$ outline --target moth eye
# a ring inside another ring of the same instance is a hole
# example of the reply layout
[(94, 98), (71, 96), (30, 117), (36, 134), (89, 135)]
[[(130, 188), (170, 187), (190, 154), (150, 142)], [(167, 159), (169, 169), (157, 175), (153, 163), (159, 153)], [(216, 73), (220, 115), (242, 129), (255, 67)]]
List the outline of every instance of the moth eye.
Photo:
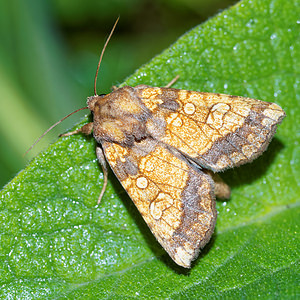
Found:
[(108, 95), (106, 94), (102, 94), (98, 95), (98, 96), (102, 97)]

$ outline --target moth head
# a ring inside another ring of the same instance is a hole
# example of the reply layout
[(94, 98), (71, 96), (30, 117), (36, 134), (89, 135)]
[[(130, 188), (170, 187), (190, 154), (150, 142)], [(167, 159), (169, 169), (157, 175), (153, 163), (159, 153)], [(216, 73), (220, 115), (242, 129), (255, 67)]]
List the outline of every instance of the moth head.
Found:
[(126, 87), (119, 88), (106, 95), (92, 96), (88, 98), (87, 103), (88, 107), (93, 114), (93, 132), (94, 136), (99, 143), (104, 140), (110, 142), (118, 143), (127, 146), (132, 145), (134, 141), (138, 141), (142, 139), (146, 136), (146, 129), (145, 125), (150, 116), (150, 114), (147, 109), (143, 105), (132, 87), (124, 86)]
[(94, 111), (96, 102), (100, 100), (107, 95), (105, 94), (100, 94), (102, 95), (97, 95), (88, 97), (87, 100), (87, 105), (90, 111)]

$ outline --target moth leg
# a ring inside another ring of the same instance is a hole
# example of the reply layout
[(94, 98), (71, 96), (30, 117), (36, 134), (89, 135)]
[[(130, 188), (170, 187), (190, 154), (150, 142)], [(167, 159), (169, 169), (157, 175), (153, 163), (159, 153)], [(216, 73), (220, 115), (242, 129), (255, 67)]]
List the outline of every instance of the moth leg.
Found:
[(165, 87), (165, 88), (169, 88), (178, 80), (180, 76), (178, 75), (170, 81)]
[(217, 198), (224, 199), (229, 199), (231, 194), (231, 190), (230, 188), (222, 179), (218, 174), (213, 172), (209, 170), (206, 170), (205, 173), (210, 175), (212, 178), (214, 182), (215, 187), (215, 191), (214, 192)]
[(91, 122), (89, 123), (84, 125), (80, 128), (74, 131), (59, 135), (62, 136), (70, 136), (75, 134), (82, 133), (87, 135), (91, 134), (93, 127), (93, 122)]
[(103, 171), (104, 181), (103, 186), (98, 199), (97, 204), (98, 205), (99, 205), (106, 189), (108, 181), (108, 170), (106, 161), (103, 150), (102, 149), (99, 145), (97, 145), (96, 150), (96, 154), (99, 162), (101, 166)]

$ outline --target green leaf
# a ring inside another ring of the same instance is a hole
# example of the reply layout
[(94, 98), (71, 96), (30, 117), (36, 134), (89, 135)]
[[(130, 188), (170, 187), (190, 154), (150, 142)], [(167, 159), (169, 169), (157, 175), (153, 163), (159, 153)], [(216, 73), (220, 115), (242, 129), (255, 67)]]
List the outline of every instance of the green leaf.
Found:
[(110, 173), (110, 183), (100, 206), (94, 208), (102, 186), (102, 173), (96, 159), (94, 142), (92, 138), (79, 135), (62, 138), (34, 159), (26, 169), (18, 174), (1, 192), (0, 213), (0, 276), (1, 284), (0, 297), (8, 299), (42, 299), (47, 298), (70, 299), (171, 298), (204, 299), (211, 298), (244, 298), (248, 299), (293, 298), (299, 293), (299, 226), (300, 162), (299, 139), (299, 57), (300, 52), (299, 19), (300, 12), (297, 0), (243, 1), (189, 32), (168, 49), (127, 79), (126, 83), (134, 86), (141, 83), (157, 86), (164, 86), (178, 74), (180, 78), (173, 87), (194, 90), (225, 93), (256, 98), (277, 103), (283, 107), (287, 115), (266, 152), (254, 162), (224, 173), (223, 177), (232, 188), (232, 198), (226, 202), (217, 201), (218, 217), (215, 233), (211, 241), (205, 248), (190, 270), (185, 270), (175, 265), (153, 237), (129, 198), (114, 176)]

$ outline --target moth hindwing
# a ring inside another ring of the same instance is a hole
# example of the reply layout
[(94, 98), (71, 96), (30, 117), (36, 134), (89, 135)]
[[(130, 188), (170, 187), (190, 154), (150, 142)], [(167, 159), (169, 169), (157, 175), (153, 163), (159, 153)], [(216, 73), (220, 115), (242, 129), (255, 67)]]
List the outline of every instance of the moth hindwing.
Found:
[(136, 206), (154, 235), (173, 260), (179, 265), (188, 268), (197, 256), (200, 250), (210, 239), (216, 223), (215, 194), (219, 197), (229, 197), (230, 188), (218, 177), (216, 173), (251, 161), (265, 151), (276, 130), (285, 115), (284, 111), (276, 104), (248, 98), (219, 94), (195, 92), (170, 88), (162, 88), (141, 85), (134, 87), (124, 86), (106, 95), (88, 97), (88, 106), (93, 114), (93, 122), (84, 126), (81, 131), (85, 133), (92, 132), (98, 144), (97, 156), (107, 175), (105, 158)]

